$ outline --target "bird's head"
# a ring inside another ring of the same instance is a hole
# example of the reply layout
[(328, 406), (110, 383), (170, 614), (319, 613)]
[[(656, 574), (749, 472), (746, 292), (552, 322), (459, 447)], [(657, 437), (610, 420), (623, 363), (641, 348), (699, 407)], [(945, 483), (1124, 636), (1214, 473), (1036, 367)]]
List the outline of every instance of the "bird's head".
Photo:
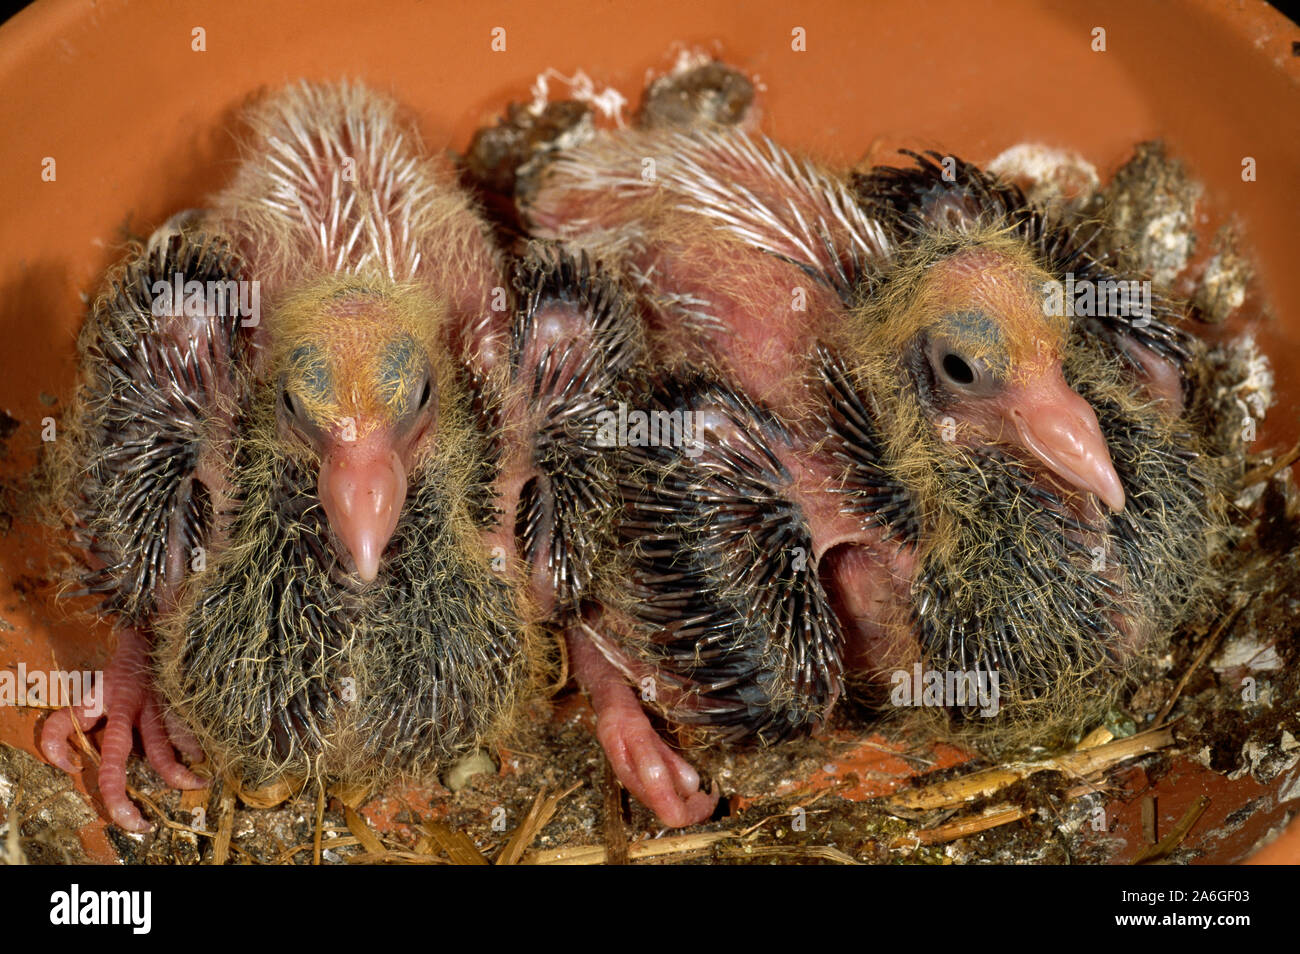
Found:
[(879, 328), (903, 360), (924, 412), (946, 440), (971, 440), (1008, 445), (1037, 460), (1067, 487), (1093, 494), (1115, 512), (1124, 509), (1125, 495), (1093, 408), (1064, 380), (1062, 363), (1069, 332), (1068, 319), (1045, 307), (1044, 285), (1052, 280), (1021, 241), (994, 231), (931, 240), (911, 261), (902, 264), (885, 295), (889, 301)]
[(375, 579), (382, 555), (397, 526), (407, 493), (407, 475), (423, 450), (434, 439), (439, 410), (440, 378), (437, 346), (441, 307), (421, 292), (380, 281), (366, 281), (353, 276), (336, 276), (291, 295), (277, 314), (272, 342), (280, 433), (288, 440), (304, 444), (319, 462), (319, 498), (330, 525), (346, 549), (362, 581)]

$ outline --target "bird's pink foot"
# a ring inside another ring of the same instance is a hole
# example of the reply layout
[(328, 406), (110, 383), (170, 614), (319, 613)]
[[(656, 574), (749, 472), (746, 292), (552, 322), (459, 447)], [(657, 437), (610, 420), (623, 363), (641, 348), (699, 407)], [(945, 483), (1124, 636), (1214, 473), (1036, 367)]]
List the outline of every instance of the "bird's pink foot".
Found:
[(83, 770), (72, 750), (71, 741), (77, 727), (86, 732), (103, 718), (107, 721), (100, 750), (99, 789), (110, 820), (127, 831), (143, 832), (151, 827), (126, 793), (126, 764), (133, 746), (133, 728), (139, 728), (147, 760), (171, 788), (199, 789), (208, 783), (177, 761), (175, 747), (192, 756), (202, 755), (196, 739), (173, 718), (167, 716), (150, 683), (148, 668), (148, 641), (138, 630), (127, 628), (119, 631), (119, 646), (108, 669), (80, 707), (62, 709), (50, 715), (42, 728), (40, 744), (43, 754), (53, 764), (73, 775)]
[(653, 811), (664, 825), (678, 827), (701, 823), (711, 817), (719, 798), (718, 792), (702, 792), (699, 773), (654, 730), (635, 693), (618, 671), (586, 636), (571, 630), (568, 639), (570, 660), (579, 683), (588, 693), (597, 718), (596, 735), (620, 782), (636, 799)]

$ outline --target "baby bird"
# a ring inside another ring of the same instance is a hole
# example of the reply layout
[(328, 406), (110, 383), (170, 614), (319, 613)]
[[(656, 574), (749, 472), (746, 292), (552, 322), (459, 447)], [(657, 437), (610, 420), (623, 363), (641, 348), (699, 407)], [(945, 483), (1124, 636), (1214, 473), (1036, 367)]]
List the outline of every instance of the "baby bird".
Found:
[[(1002, 713), (994, 724), (1004, 744), (1025, 730), (1041, 741), (1101, 714), (1140, 662), (1160, 651), (1170, 631), (1211, 593), (1228, 476), (1208, 443), (1203, 392), (1197, 385), (1203, 346), (1176, 323), (1181, 315), (1136, 276), (1118, 274), (1087, 254), (1086, 238), (1048, 220), (1015, 189), (965, 163), (931, 154), (909, 169), (878, 168), (854, 181), (865, 210), (886, 228), (895, 252), (865, 277), (837, 349), (849, 374), (831, 387), (831, 445), (848, 460), (874, 449), (879, 455), (870, 468), (850, 467), (845, 489), (867, 510), (882, 496), (907, 503), (891, 524), (913, 547), (915, 560), (906, 624), (929, 671), (996, 673)], [(972, 716), (977, 706), (955, 706), (957, 716)]]
[[(695, 423), (689, 441), (647, 440), (621, 454), (627, 511), (620, 532), (632, 586), (602, 595), (603, 609), (570, 632), (570, 654), (598, 713), (597, 732), (622, 782), (670, 826), (707, 818), (715, 798), (698, 790), (699, 775), (651, 729), (630, 686), (671, 724), (702, 727), (710, 738), (776, 740), (822, 723), (843, 691), (846, 672), (866, 672), (885, 682), (910, 667), (997, 675), (999, 728), (1071, 726), (1104, 705), (1117, 682), (1207, 591), (1220, 495), (1187, 408), (1196, 342), (1173, 325), (1174, 308), (1152, 296), (1146, 309), (1075, 310), (1074, 288), (1120, 279), (1091, 258), (1077, 234), (1048, 222), (1015, 190), (956, 160), (878, 171), (850, 180), (739, 128), (706, 123), (695, 128), (601, 133), (555, 157), (522, 207), (532, 231), (618, 265), (640, 292), (651, 352), (659, 361), (643, 399), (651, 416)], [(964, 700), (949, 708), (960, 720), (978, 709)]]
[[(174, 788), (205, 784), (179, 762), (172, 747), (209, 758), (240, 786), (325, 778), (367, 782), (434, 768), (503, 733), (548, 655), (537, 625), (585, 592), (610, 510), (612, 479), (594, 452), (592, 409), (634, 354), (637, 329), (619, 289), (585, 263), (539, 244), (518, 261), (504, 262), (448, 161), (428, 157), (394, 105), (359, 86), (299, 84), (266, 99), (247, 115), (251, 134), (233, 182), (205, 211), (176, 216), (112, 273), (79, 338), (83, 373), (54, 489), (90, 566), (85, 585), (120, 618), (119, 647), (101, 688), (107, 719), (98, 784), (112, 821), (132, 831), (148, 827), (125, 791), (125, 765), (137, 726), (149, 761)], [(74, 724), (92, 725), (88, 709), (55, 713), (43, 727), (42, 748), (52, 763), (76, 771), (67, 740)]]

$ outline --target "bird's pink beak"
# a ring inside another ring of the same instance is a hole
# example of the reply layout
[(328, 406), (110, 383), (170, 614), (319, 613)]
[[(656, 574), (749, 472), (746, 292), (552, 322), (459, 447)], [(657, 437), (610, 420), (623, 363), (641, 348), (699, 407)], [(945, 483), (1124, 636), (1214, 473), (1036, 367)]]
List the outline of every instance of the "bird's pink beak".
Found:
[(1090, 405), (1066, 384), (1058, 374), (1017, 389), (1014, 399), (1005, 413), (1026, 449), (1039, 459), (1055, 474), (1074, 487), (1093, 494), (1115, 512), (1121, 511), (1125, 504), (1125, 494), (1095, 414)]
[(320, 499), (331, 526), (351, 554), (359, 577), (368, 583), (377, 577), (381, 556), (396, 528), (407, 493), (406, 469), (390, 441), (380, 436), (361, 442), (334, 444), (324, 456), (320, 470), (318, 488)]

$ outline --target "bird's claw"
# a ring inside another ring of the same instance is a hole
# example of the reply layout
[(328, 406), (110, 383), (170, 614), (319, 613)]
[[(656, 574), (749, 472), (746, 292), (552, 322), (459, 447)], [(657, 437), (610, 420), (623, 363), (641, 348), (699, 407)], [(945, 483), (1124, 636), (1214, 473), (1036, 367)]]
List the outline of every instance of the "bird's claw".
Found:
[(569, 656), (577, 679), (589, 695), (597, 720), (595, 733), (620, 783), (638, 800), (653, 811), (664, 825), (678, 827), (701, 823), (710, 817), (720, 797), (717, 791), (702, 792), (699, 773), (654, 730), (633, 689), (597, 646), (598, 631), (583, 623), (568, 632)]
[(133, 729), (139, 728), (148, 763), (170, 787), (178, 789), (199, 789), (209, 784), (178, 761), (175, 749), (191, 755), (202, 750), (188, 730), (178, 730), (176, 720), (168, 718), (163, 707), (148, 682), (147, 641), (137, 630), (121, 630), (118, 649), (111, 665), (80, 705), (59, 710), (49, 715), (41, 731), (40, 748), (47, 760), (70, 774), (78, 774), (84, 769), (73, 753), (72, 739), (77, 733), (89, 731), (103, 718), (106, 724), (100, 748), (98, 784), (110, 821), (127, 831), (144, 832), (151, 828), (127, 793), (126, 765), (134, 743)]
[[(148, 764), (162, 777), (169, 787), (182, 790), (200, 789), (208, 784), (206, 780), (197, 775), (176, 758), (176, 750), (186, 751), (186, 747), (170, 733), (171, 728), (163, 718), (161, 705), (154, 694), (149, 691), (138, 725)], [(195, 741), (190, 735), (185, 744)]]
[(78, 774), (84, 769), (81, 760), (76, 756), (70, 743), (78, 728), (84, 731), (92, 727), (99, 718), (85, 715), (84, 709), (92, 707), (90, 702), (80, 711), (71, 707), (60, 709), (51, 713), (42, 727), (40, 741), (40, 748), (47, 761), (69, 774)]
[(720, 796), (716, 789), (702, 791), (699, 773), (656, 732), (638, 707), (635, 712), (621, 711), (611, 717), (598, 717), (597, 736), (619, 780), (635, 798), (653, 811), (662, 823), (670, 827), (681, 827), (702, 823), (712, 815)]

